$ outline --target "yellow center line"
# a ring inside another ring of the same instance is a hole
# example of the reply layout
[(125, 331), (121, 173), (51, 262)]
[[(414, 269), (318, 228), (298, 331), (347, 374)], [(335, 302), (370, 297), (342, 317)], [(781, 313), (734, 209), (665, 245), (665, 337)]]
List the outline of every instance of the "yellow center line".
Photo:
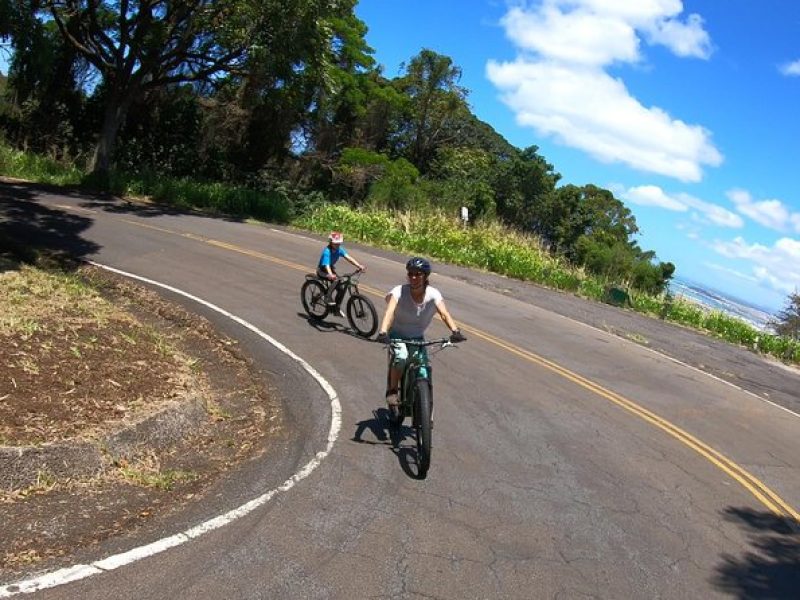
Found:
[[(519, 347), (481, 330), (462, 323), (462, 329), (498, 347), (561, 376), (577, 385), (598, 395), (665, 432), (706, 459), (750, 492), (755, 498), (776, 515), (782, 517), (790, 517), (800, 524), (800, 514), (765, 484), (745, 469), (724, 455), (664, 418), (636, 403), (568, 369), (530, 351)], [(127, 219), (122, 220), (133, 225), (183, 237), (300, 271), (310, 271), (306, 266), (232, 244), (189, 233), (184, 233)], [(360, 288), (382, 298), (383, 293), (376, 289), (361, 285)]]
[(781, 498), (765, 484), (746, 470), (719, 452), (657, 414), (590, 380), (532, 352), (518, 347), (483, 331), (467, 325), (462, 325), (462, 329), (495, 345), (553, 372), (606, 399), (655, 426), (689, 447), (708, 460), (744, 487), (765, 506), (775, 514), (782, 517), (789, 516), (800, 524), (800, 514)]

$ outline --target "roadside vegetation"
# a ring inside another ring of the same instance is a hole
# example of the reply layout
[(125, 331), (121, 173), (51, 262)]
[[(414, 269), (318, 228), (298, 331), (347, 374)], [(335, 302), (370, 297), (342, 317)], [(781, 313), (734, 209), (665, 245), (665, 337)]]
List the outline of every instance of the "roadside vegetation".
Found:
[(122, 305), (105, 298), (91, 279), (92, 269), (75, 270), (78, 266), (46, 254), (33, 255), (29, 261), (17, 262), (13, 245), (0, 237), (0, 341), (3, 349), (0, 356), (0, 445), (32, 445), (83, 436), (92, 436), (95, 428), (105, 423), (131, 418), (141, 411), (152, 410), (155, 402), (170, 400), (182, 381), (189, 381), (192, 377), (188, 360), (174, 348), (166, 333), (142, 324)]
[[(248, 193), (245, 201), (238, 201), (242, 190), (219, 184), (208, 186), (198, 185), (189, 180), (145, 179), (115, 175), (110, 180), (116, 183), (109, 191), (124, 196), (144, 196), (175, 207), (203, 209), (213, 213), (250, 217), (287, 224), (320, 234), (335, 229), (346, 231), (349, 238), (372, 245), (402, 252), (424, 254), (441, 261), (484, 270), (535, 283), (597, 301), (610, 302), (609, 290), (618, 284), (618, 280), (593, 274), (550, 252), (539, 237), (523, 233), (494, 221), (479, 221), (467, 226), (457, 218), (437, 210), (391, 210), (366, 207), (358, 210), (313, 198), (306, 212), (289, 218), (291, 199), (288, 195)], [(797, 329), (797, 316), (792, 310), (797, 300), (778, 316), (773, 327), (790, 335), (771, 334), (720, 311), (711, 311), (690, 300), (672, 295), (668, 289), (653, 295), (629, 287), (622, 307), (697, 330), (785, 361), (800, 364), (800, 340), (790, 334)], [(23, 153), (0, 144), (0, 174), (21, 179), (65, 185), (91, 185), (92, 177), (40, 157), (25, 157)]]
[[(5, 578), (21, 569), (85, 549), (112, 536), (131, 531), (190, 503), (202, 502), (209, 485), (240, 462), (264, 454), (270, 441), (282, 436), (282, 412), (265, 379), (232, 341), (219, 334), (207, 320), (159, 297), (156, 293), (96, 267), (75, 262), (55, 252), (22, 246), (4, 233), (0, 222), (0, 449), (5, 457), (0, 475), (0, 521), (3, 525), (0, 572)], [(206, 415), (176, 429), (176, 421), (168, 419), (161, 428), (155, 424), (162, 409), (175, 416), (182, 406), (192, 412), (196, 402), (203, 402)], [(98, 449), (102, 458), (98, 465), (90, 448)], [(142, 430), (135, 426), (146, 419), (152, 425)], [(114, 434), (128, 431), (136, 436), (115, 438)], [(113, 439), (134, 439), (136, 443), (115, 443)]]

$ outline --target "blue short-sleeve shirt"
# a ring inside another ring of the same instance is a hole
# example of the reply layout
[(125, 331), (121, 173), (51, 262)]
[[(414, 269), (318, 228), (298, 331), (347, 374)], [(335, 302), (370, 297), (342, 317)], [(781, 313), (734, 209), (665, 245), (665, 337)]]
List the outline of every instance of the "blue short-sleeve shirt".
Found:
[(347, 251), (341, 244), (336, 250), (332, 250), (330, 246), (325, 247), (321, 255), (318, 266), (322, 268), (329, 266), (333, 267), (340, 258), (347, 256)]

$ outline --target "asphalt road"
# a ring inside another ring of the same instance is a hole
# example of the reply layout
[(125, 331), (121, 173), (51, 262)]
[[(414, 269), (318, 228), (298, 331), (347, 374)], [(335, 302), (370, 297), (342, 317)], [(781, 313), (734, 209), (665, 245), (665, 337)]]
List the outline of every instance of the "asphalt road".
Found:
[[(309, 476), (240, 519), (191, 541), (126, 566), (36, 593), (40, 598), (500, 598), (639, 598), (796, 597), (800, 584), (800, 425), (798, 372), (675, 327), (531, 286), (453, 267), (443, 267), (432, 277), (470, 341), (434, 357), (436, 418), (433, 462), (427, 480), (415, 479), (407, 437), (396, 450), (384, 429), (382, 402), (386, 360), (381, 346), (348, 334), (341, 319), (329, 319), (330, 327), (316, 327), (303, 316), (298, 291), (324, 244), (320, 238), (284, 230), (51, 192), (26, 185), (0, 185), (5, 226), (49, 232), (50, 241), (98, 262), (168, 284), (211, 302), (261, 329), (307, 361), (335, 388), (342, 408), (341, 430), (329, 454)], [(76, 560), (91, 561), (159, 539), (235, 507), (277, 486), (324, 447), (332, 413), (327, 396), (294, 362), (250, 332), (198, 305), (193, 307), (236, 337), (278, 382), (298, 434), (293, 443), (236, 473), (213, 491), (206, 504), (157, 529), (113, 541)], [(382, 313), (380, 294), (404, 279), (403, 257), (345, 243), (369, 269), (362, 282)], [(436, 322), (432, 335), (446, 332)], [(686, 365), (651, 349), (672, 354)]]

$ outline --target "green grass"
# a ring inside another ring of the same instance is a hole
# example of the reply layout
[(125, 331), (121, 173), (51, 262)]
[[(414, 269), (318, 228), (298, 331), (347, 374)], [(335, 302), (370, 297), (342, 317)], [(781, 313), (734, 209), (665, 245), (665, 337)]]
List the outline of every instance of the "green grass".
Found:
[(45, 270), (34, 266), (23, 264), (16, 270), (7, 271), (0, 275), (0, 336), (19, 334), (27, 338), (40, 330), (42, 322), (67, 322), (71, 320), (91, 319), (100, 323), (105, 323), (115, 311), (113, 306), (102, 298), (99, 293), (84, 282), (76, 274), (53, 270)]
[(72, 165), (65, 165), (44, 157), (31, 153), (17, 151), (0, 142), (0, 172), (5, 176), (61, 186), (80, 184), (84, 176), (83, 171)]
[(144, 487), (156, 488), (165, 491), (169, 491), (173, 489), (177, 483), (194, 481), (198, 478), (197, 474), (189, 471), (175, 470), (151, 471), (153, 470), (130, 467), (120, 467), (120, 475), (126, 480), (134, 484)]

